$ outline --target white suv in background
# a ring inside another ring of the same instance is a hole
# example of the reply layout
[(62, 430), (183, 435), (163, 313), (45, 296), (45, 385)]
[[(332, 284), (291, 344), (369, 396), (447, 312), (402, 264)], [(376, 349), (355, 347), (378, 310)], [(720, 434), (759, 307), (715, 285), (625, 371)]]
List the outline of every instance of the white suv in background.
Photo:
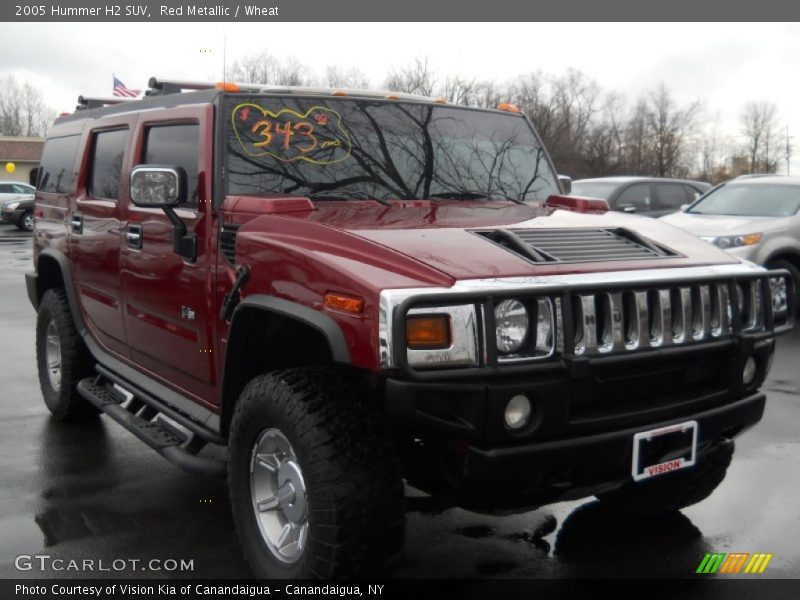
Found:
[(800, 288), (800, 178), (784, 176), (762, 176), (736, 179), (717, 186), (680, 212), (664, 216), (661, 220), (694, 234), (740, 258), (771, 268), (788, 269), (795, 281), (795, 290)]

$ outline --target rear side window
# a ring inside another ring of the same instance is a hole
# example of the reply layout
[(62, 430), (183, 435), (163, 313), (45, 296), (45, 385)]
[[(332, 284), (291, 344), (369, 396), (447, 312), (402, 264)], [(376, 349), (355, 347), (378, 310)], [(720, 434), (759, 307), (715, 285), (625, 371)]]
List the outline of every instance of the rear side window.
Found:
[(681, 206), (689, 201), (685, 191), (685, 187), (681, 184), (657, 184), (660, 208), (667, 210), (669, 209), (678, 210)]
[(68, 136), (48, 139), (44, 147), (37, 189), (45, 192), (60, 193), (67, 193), (72, 189), (75, 173), (74, 169), (75, 157), (80, 139), (79, 135)]
[(93, 135), (92, 153), (89, 178), (88, 193), (90, 197), (112, 200), (118, 200), (120, 178), (126, 145), (128, 137), (128, 129), (99, 132)]
[(196, 207), (198, 196), (199, 128), (197, 124), (181, 124), (173, 125), (154, 126), (147, 129), (146, 136), (143, 163), (183, 167), (187, 176), (187, 186), (186, 205)]
[(14, 189), (12, 185), (8, 184), (0, 184), (0, 193), (5, 193), (3, 194), (10, 193), (14, 193)]
[(686, 191), (689, 202), (692, 202), (698, 198), (704, 192), (700, 190), (688, 185), (684, 185), (684, 190)]
[(637, 212), (645, 212), (653, 210), (653, 204), (651, 196), (650, 185), (640, 183), (631, 185), (624, 190), (617, 199), (615, 205), (616, 210), (620, 210), (628, 206), (634, 206)]

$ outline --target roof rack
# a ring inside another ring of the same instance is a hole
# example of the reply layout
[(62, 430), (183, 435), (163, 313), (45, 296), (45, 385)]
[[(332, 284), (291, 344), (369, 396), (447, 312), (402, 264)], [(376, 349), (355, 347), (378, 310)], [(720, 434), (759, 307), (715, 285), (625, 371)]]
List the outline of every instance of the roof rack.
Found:
[(442, 103), (442, 100), (435, 100), (429, 97), (414, 94), (358, 89), (340, 89), (317, 87), (291, 86), (229, 82), (205, 82), (159, 79), (155, 77), (150, 77), (148, 84), (149, 89), (145, 92), (145, 96), (156, 96), (181, 93), (185, 90), (193, 91), (213, 89), (218, 89), (223, 91), (251, 93), (270, 92), (307, 95), (312, 94), (339, 96), (351, 96), (386, 99), (405, 100)]
[(78, 98), (78, 103), (75, 110), (85, 110), (105, 107), (103, 106), (122, 104), (136, 100), (136, 98), (118, 97), (92, 97), (80, 95)]

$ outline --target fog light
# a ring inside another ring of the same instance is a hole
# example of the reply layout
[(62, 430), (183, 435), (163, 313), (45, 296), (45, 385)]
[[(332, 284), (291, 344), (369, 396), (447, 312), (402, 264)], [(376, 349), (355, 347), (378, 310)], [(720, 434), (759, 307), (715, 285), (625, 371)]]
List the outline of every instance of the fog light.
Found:
[(749, 386), (753, 383), (756, 377), (757, 371), (757, 365), (755, 360), (753, 357), (749, 357), (745, 363), (743, 371), (742, 379), (745, 386)]
[(515, 396), (510, 399), (506, 407), (504, 417), (506, 426), (510, 429), (516, 431), (522, 429), (529, 423), (531, 414), (531, 403), (527, 396), (521, 394)]

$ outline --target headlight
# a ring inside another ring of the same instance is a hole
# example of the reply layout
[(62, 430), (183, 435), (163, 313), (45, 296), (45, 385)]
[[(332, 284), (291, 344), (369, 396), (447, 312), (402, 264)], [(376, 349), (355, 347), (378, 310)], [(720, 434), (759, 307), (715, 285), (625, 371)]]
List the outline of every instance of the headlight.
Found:
[(5, 204), (5, 210), (15, 210), (19, 206), (20, 202), (11, 202), (7, 204)]
[(723, 249), (743, 247), (754, 245), (760, 242), (762, 238), (762, 233), (753, 233), (751, 234), (731, 236), (705, 237), (701, 238)]
[(519, 300), (510, 299), (500, 302), (495, 309), (496, 337), (498, 351), (505, 354), (516, 352), (521, 348), (526, 339), (528, 333), (529, 321), (528, 313), (523, 304)]

